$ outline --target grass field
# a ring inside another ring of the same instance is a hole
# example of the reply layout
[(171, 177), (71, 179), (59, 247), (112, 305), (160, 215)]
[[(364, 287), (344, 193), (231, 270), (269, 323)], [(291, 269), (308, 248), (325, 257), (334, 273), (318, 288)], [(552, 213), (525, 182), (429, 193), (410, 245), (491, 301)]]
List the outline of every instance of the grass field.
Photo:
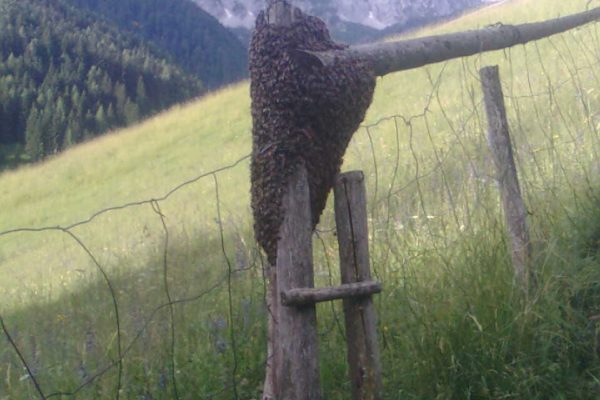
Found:
[[(600, 396), (600, 367), (597, 316), (600, 312), (600, 112), (600, 31), (594, 25), (524, 46), (379, 78), (374, 103), (347, 153), (344, 169), (363, 169), (368, 179), (371, 263), (385, 290), (377, 299), (386, 399), (594, 399)], [(48, 398), (102, 399), (127, 399), (258, 399), (264, 366), (265, 322), (262, 258), (252, 239), (249, 201), (250, 105), (248, 83), (243, 83), (175, 108), (137, 125), (72, 149), (45, 162), (0, 174), (0, 227), (0, 237), (0, 316)], [(522, 188), (529, 212), (539, 284), (530, 299), (524, 301), (512, 284), (512, 272), (496, 187), (487, 148), (478, 68), (492, 64), (500, 64)], [(531, 22), (585, 10), (587, 1), (517, 0), (481, 10), (412, 36), (474, 28), (496, 23)], [(349, 399), (339, 304), (319, 305), (321, 365), (324, 399)], [(8, 340), (0, 337), (0, 400), (40, 397)], [(318, 286), (338, 280), (332, 215), (327, 209), (314, 241)]]

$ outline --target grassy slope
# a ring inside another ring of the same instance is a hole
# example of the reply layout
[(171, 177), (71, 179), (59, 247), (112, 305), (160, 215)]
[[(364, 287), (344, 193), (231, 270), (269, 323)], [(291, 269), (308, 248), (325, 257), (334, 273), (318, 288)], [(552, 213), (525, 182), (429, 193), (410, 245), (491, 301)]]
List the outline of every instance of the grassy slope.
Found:
[[(598, 369), (597, 360), (584, 357), (589, 338), (577, 309), (562, 313), (566, 300), (583, 296), (587, 313), (596, 306), (585, 303), (594, 296), (585, 282), (596, 282), (593, 260), (568, 253), (574, 243), (585, 250), (594, 236), (594, 206), (588, 206), (584, 195), (571, 195), (591, 188), (598, 147), (590, 112), (582, 111), (577, 99), (584, 97), (590, 106), (597, 105), (598, 78), (588, 67), (594, 60), (583, 44), (594, 46), (594, 39), (582, 42), (576, 33), (526, 47), (380, 78), (376, 95), (365, 124), (398, 114), (407, 120), (428, 110), (424, 117), (414, 117), (411, 127), (393, 119), (358, 132), (348, 154), (346, 168), (364, 168), (370, 182), (373, 266), (387, 288), (379, 300), (387, 398), (524, 398), (589, 398), (589, 379)], [(248, 84), (241, 84), (162, 114), (128, 130), (80, 146), (43, 163), (0, 175), (0, 231), (19, 227), (64, 226), (83, 219), (105, 207), (159, 197), (181, 182), (240, 159), (250, 152)], [(0, 237), (0, 313), (11, 315), (9, 320), (29, 358), (47, 367), (61, 360), (62, 370), (42, 367), (41, 382), (53, 390), (75, 387), (80, 382), (74, 372), (83, 365), (89, 369), (116, 355), (112, 307), (95, 265), (65, 233), (51, 232), (40, 234), (23, 233)], [(478, 66), (500, 62), (517, 146), (524, 155), (519, 161), (539, 249), (538, 260), (545, 273), (539, 297), (524, 309), (511, 291), (509, 270), (492, 185), (469, 179), (469, 167), (486, 174), (482, 114), (469, 111), (481, 101), (476, 76)], [(219, 290), (176, 312), (179, 386), (201, 394), (220, 389), (233, 371), (230, 346), (227, 327), (235, 323), (239, 349), (236, 372), (244, 398), (256, 395), (260, 378), (264, 315), (260, 309), (262, 285), (255, 268), (232, 281), (234, 316), (227, 316), (227, 290)], [(151, 310), (166, 299), (162, 284), (162, 248), (165, 238), (160, 217), (148, 204), (102, 215), (91, 223), (73, 230), (111, 275), (121, 308), (124, 340), (131, 339)], [(169, 279), (177, 298), (189, 297), (219, 281), (228, 268), (220, 250), (214, 182), (210, 175), (159, 203), (170, 236)], [(256, 264), (256, 253), (251, 243), (248, 203), (248, 162), (217, 176), (227, 253), (235, 265)], [(170, 381), (167, 324), (152, 325), (126, 364), (125, 385), (131, 397), (146, 390), (161, 397), (162, 380)], [(543, 19), (582, 10), (586, 1), (521, 0), (478, 11), (426, 33), (478, 27), (501, 21), (507, 23)], [(346, 398), (339, 334), (328, 306), (321, 309), (323, 316), (323, 380), (328, 398)], [(10, 351), (0, 349), (0, 375), (15, 398), (32, 392), (27, 380), (18, 382), (17, 363)], [(317, 264), (324, 265), (335, 255), (329, 214), (323, 220), (325, 251), (317, 241)], [(114, 370), (85, 393), (113, 399)], [(522, 97), (548, 90), (547, 81), (554, 82), (554, 104), (541, 95), (534, 102)], [(571, 278), (567, 270), (557, 286), (552, 270), (566, 267), (582, 270)], [(580, 233), (566, 222), (579, 217), (588, 219)], [(437, 172), (414, 185), (413, 178), (424, 171)], [(586, 145), (584, 152), (570, 142), (580, 136)], [(318, 272), (321, 284), (329, 278), (327, 269)], [(369, 132), (378, 166), (375, 175)], [(431, 88), (443, 69), (441, 85)], [(90, 333), (96, 338), (94, 347), (88, 345)], [(170, 320), (166, 312), (158, 320)], [(227, 390), (220, 398), (232, 398)]]
[(195, 102), (176, 107), (141, 124), (77, 147), (62, 154), (49, 161), (2, 174), (3, 189), (10, 195), (2, 197), (2, 208), (16, 211), (2, 216), (2, 229), (18, 226), (42, 226), (56, 224), (66, 224), (87, 217), (91, 212), (105, 207), (160, 195), (177, 183), (193, 177), (200, 171), (209, 170), (226, 164), (248, 153), (250, 138), (248, 134), (249, 124), (249, 102), (246, 83), (224, 90)]
[[(64, 224), (81, 219), (94, 211), (108, 206), (160, 195), (172, 187), (174, 182), (182, 182), (200, 172), (219, 167), (250, 153), (250, 126), (248, 89), (246, 84), (240, 84), (195, 102), (172, 109), (134, 127), (78, 147), (47, 162), (2, 174), (2, 188), (7, 194), (0, 199), (0, 208), (14, 210), (0, 219), (0, 230), (18, 227)], [(374, 103), (365, 122), (366, 124), (391, 115), (412, 115), (422, 111), (424, 94), (430, 91), (429, 84), (422, 79), (422, 71), (417, 70), (380, 79)], [(527, 15), (527, 20), (562, 15), (582, 9), (578, 2), (566, 2), (553, 6), (552, 12), (541, 14), (543, 8), (533, 0), (528, 0), (482, 10), (436, 28), (435, 33), (459, 29), (479, 27), (501, 20), (508, 23), (524, 21), (522, 15)]]
[[(250, 152), (250, 134), (249, 101), (247, 84), (240, 84), (194, 102), (178, 107), (154, 117), (139, 125), (75, 148), (47, 162), (0, 175), (3, 190), (6, 194), (0, 200), (1, 209), (13, 211), (0, 217), (0, 230), (19, 227), (65, 224), (81, 219), (101, 208), (159, 195), (171, 188), (174, 183), (181, 182), (202, 172), (225, 165)], [(424, 94), (430, 91), (429, 84), (422, 79), (422, 71), (418, 70), (400, 74), (393, 74), (380, 80), (374, 102), (366, 119), (366, 124), (391, 115), (412, 115), (422, 111)], [(460, 29), (481, 27), (501, 20), (508, 23), (530, 20), (562, 15), (583, 9), (578, 2), (563, 2), (553, 6), (550, 13), (534, 0), (523, 0), (466, 15), (458, 21), (449, 22), (435, 29), (436, 33)]]
[[(200, 101), (183, 105), (146, 121), (142, 124), (77, 147), (49, 161), (3, 174), (1, 208), (12, 211), (0, 215), (0, 231), (20, 227), (65, 226), (87, 218), (95, 212), (104, 208), (162, 196), (175, 186), (202, 173), (232, 163), (248, 153), (250, 145), (249, 122), (249, 102), (246, 83), (223, 90), (218, 95), (205, 97)], [(48, 252), (44, 237), (38, 236), (5, 240), (0, 248), (0, 258), (11, 260), (3, 267), (11, 271), (1, 286), (14, 288), (14, 281), (28, 277), (30, 273), (45, 273), (36, 268), (32, 271), (22, 270), (23, 260), (18, 259), (24, 252), (36, 254), (37, 248), (41, 246), (39, 257), (33, 258), (44, 264), (56, 265), (56, 260), (47, 260)], [(229, 183), (241, 191), (243, 200), (250, 189), (245, 169), (238, 168), (239, 173), (231, 176)], [(110, 224), (98, 228), (93, 235), (110, 238), (112, 228)], [(180, 204), (198, 201), (189, 193), (175, 201)], [(225, 198), (239, 197), (231, 190), (224, 190)], [(134, 216), (128, 220), (134, 230), (139, 228)], [(209, 191), (209, 187), (203, 187), (199, 193)], [(26, 242), (27, 251), (18, 244)]]

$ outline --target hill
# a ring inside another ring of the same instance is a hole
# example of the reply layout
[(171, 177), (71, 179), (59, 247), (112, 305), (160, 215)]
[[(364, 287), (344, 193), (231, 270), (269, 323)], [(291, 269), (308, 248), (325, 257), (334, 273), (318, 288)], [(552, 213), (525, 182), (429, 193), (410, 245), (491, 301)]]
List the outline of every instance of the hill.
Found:
[(169, 2), (140, 0), (108, 1), (75, 0), (21, 1), (0, 0), (0, 87), (0, 166), (16, 164), (23, 149), (27, 160), (35, 161), (116, 127), (131, 124), (171, 105), (199, 95), (209, 89), (241, 79), (246, 75), (246, 48), (214, 19), (189, 1), (179, 0)]
[(232, 33), (219, 24), (216, 19), (188, 0), (65, 0), (80, 9), (89, 11), (95, 15), (100, 15), (108, 21), (115, 24), (122, 30), (134, 34), (157, 47), (173, 62), (187, 72), (192, 74), (202, 81), (205, 87), (211, 89), (242, 79), (247, 76), (247, 49)]
[(162, 53), (133, 35), (120, 32), (104, 21), (65, 4), (59, 0), (38, 1), (28, 0), (18, 1), (0, 0), (0, 122), (0, 145), (22, 144), (29, 159), (36, 160), (57, 152), (115, 127), (133, 123), (144, 117), (178, 102), (199, 95), (203, 90), (201, 81), (175, 64), (167, 61)]
[[(376, 279), (383, 281), (384, 292), (376, 297), (386, 399), (597, 399), (599, 367), (597, 324), (600, 307), (600, 224), (598, 111), (600, 107), (597, 26), (592, 25), (535, 43), (379, 78), (374, 101), (347, 153), (344, 169), (364, 170), (368, 193), (371, 262)], [(43, 162), (0, 174), (0, 316), (47, 398), (73, 395), (85, 399), (206, 397), (218, 399), (259, 398), (265, 358), (264, 262), (253, 241), (249, 208), (248, 156), (251, 147), (248, 84), (244, 82), (155, 116), (140, 124), (72, 148)], [(487, 149), (486, 130), (478, 68), (499, 63), (522, 189), (528, 209), (538, 286), (527, 299), (515, 288), (493, 167)], [(550, 0), (514, 0), (416, 34), (425, 35), (495, 24), (535, 21), (585, 10), (588, 0), (561, 2)], [(318, 307), (323, 399), (344, 400), (349, 394), (340, 304), (326, 304)], [(337, 249), (332, 213), (328, 208), (313, 240), (317, 287), (337, 282)], [(36, 397), (35, 389), (11, 343), (0, 332), (0, 373), (3, 395), (18, 399)]]

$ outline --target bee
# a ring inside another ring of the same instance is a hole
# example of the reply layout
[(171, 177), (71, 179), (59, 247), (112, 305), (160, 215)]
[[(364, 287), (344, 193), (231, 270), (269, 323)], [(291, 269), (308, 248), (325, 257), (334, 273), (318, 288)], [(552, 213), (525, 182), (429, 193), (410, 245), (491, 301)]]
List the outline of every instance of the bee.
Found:
[(319, 51), (343, 49), (347, 46), (332, 41), (324, 21), (296, 10), (291, 26), (280, 26), (269, 24), (264, 11), (258, 15), (250, 47), (250, 70), (253, 125), (252, 129), (253, 145), (251, 168), (251, 190), (255, 237), (266, 253), (270, 264), (275, 266), (279, 231), (283, 218), (282, 201), (288, 181), (300, 164), (305, 165), (308, 173), (313, 229), (317, 224), (342, 163), (344, 154), (354, 132), (358, 129), (372, 100), (376, 77), (367, 61), (339, 62), (332, 66), (325, 66), (303, 56), (302, 50)]

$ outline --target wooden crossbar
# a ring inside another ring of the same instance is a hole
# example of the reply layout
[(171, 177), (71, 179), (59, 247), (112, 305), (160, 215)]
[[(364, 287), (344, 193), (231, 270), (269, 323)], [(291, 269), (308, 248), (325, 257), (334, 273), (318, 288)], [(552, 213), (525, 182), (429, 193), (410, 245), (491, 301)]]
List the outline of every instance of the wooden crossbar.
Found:
[(364, 297), (382, 292), (382, 283), (374, 281), (365, 281), (363, 282), (344, 284), (335, 287), (317, 288), (301, 288), (291, 289), (280, 294), (283, 305), (288, 307), (295, 306), (303, 306), (322, 302), (349, 298)]

